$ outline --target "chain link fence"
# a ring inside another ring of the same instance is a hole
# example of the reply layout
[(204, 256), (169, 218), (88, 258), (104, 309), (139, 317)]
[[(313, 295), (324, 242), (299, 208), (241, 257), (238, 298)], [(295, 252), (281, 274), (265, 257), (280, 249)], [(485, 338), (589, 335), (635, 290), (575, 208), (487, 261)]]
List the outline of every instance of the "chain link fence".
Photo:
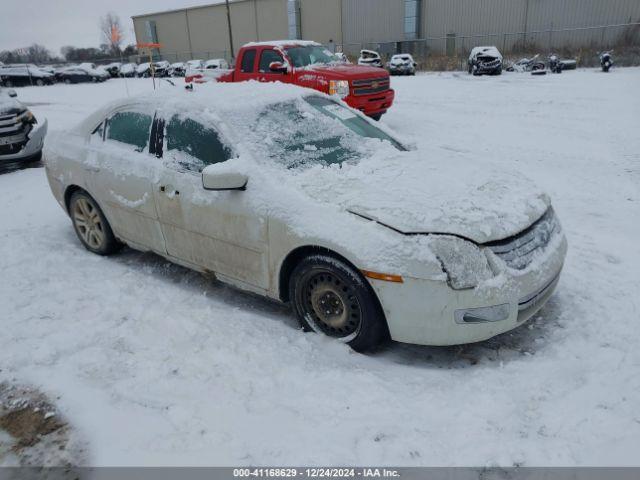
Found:
[(510, 32), (487, 34), (451, 34), (408, 41), (386, 42), (367, 42), (338, 45), (338, 51), (343, 51), (352, 61), (357, 60), (361, 49), (377, 50), (385, 60), (395, 53), (408, 53), (412, 54), (422, 70), (466, 70), (468, 54), (474, 46), (496, 46), (503, 54), (507, 61), (533, 56), (537, 53), (544, 55), (555, 53), (563, 57), (576, 59), (579, 66), (586, 67), (599, 65), (598, 52), (614, 49), (616, 64), (620, 66), (640, 65), (640, 22), (576, 28), (552, 28), (545, 30), (522, 32)]

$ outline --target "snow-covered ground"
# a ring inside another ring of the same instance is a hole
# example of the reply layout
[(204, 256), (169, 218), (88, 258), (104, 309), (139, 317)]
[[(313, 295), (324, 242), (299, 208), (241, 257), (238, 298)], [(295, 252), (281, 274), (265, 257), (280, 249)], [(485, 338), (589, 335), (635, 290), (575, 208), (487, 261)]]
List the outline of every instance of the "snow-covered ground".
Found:
[[(230, 288), (153, 256), (128, 250), (107, 259), (90, 254), (79, 245), (69, 221), (50, 194), (42, 168), (0, 174), (0, 382), (32, 386), (47, 394), (70, 427), (76, 443), (86, 443), (84, 463), (95, 465), (372, 464), (411, 465), (640, 465), (636, 449), (640, 441), (640, 154), (640, 69), (618, 69), (606, 75), (590, 69), (543, 77), (518, 74), (476, 78), (455, 72), (393, 79), (397, 103), (382, 121), (411, 139), (437, 162), (438, 150), (470, 162), (487, 156), (534, 179), (550, 194), (571, 246), (558, 292), (536, 318), (523, 328), (484, 343), (452, 348), (429, 348), (396, 344), (373, 356), (358, 355), (343, 345), (314, 334), (302, 334), (287, 308)], [(106, 84), (19, 88), (19, 98), (31, 104), (36, 116), (48, 116), (51, 130), (66, 128), (109, 99), (150, 89), (148, 80), (109, 80)], [(2, 456), (7, 436), (0, 433), (0, 464), (13, 456)]]

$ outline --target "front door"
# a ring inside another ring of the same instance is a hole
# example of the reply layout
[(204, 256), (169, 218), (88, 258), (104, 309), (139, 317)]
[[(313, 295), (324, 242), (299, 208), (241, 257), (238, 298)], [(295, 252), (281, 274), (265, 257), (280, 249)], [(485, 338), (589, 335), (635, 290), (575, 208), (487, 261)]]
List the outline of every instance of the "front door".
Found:
[(152, 113), (128, 109), (113, 112), (96, 130), (91, 137), (85, 167), (88, 171), (88, 180), (90, 191), (100, 205), (117, 235), (125, 240), (133, 243), (137, 247), (151, 250), (161, 254), (165, 253), (164, 241), (155, 202), (154, 194), (155, 182), (162, 167), (161, 160), (149, 152), (149, 138), (153, 117)]
[(268, 289), (267, 231), (267, 222), (265, 218), (255, 214), (248, 203), (250, 191), (207, 191), (203, 189), (201, 171), (207, 165), (224, 162), (232, 158), (232, 153), (216, 130), (192, 115), (188, 118), (177, 116), (168, 119), (164, 131), (165, 137), (163, 157), (164, 169), (155, 190), (156, 202), (169, 255), (211, 271), (227, 280), (248, 288)]
[(286, 72), (274, 72), (269, 68), (271, 63), (278, 62), (284, 65), (285, 61), (280, 52), (271, 48), (265, 48), (261, 50), (258, 65), (258, 80), (262, 82), (274, 82), (276, 81), (288, 83), (291, 81), (291, 76)]

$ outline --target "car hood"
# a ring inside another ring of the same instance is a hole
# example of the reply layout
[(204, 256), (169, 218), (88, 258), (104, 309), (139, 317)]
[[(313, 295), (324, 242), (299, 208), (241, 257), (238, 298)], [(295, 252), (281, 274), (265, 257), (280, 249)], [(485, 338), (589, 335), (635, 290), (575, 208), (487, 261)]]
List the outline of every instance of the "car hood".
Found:
[(331, 65), (316, 65), (304, 68), (299, 70), (301, 74), (308, 74), (333, 80), (356, 80), (370, 78), (379, 78), (388, 74), (383, 70), (379, 68), (360, 65), (346, 64), (333, 64)]
[(419, 158), (416, 152), (407, 152), (409, 158), (395, 159), (370, 165), (366, 161), (336, 169), (326, 169), (316, 172), (305, 188), (316, 200), (335, 204), (354, 214), (371, 220), (404, 234), (448, 234), (463, 237), (479, 244), (502, 239), (515, 235), (528, 227), (543, 215), (550, 205), (550, 199), (531, 182), (517, 173), (506, 172), (497, 165), (487, 162), (450, 158), (429, 161)]

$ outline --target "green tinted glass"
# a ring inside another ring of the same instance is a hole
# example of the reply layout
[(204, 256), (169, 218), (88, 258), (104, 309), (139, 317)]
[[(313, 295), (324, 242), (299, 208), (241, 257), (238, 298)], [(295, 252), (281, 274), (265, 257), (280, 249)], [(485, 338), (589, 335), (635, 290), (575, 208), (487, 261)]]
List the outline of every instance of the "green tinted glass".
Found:
[(149, 133), (152, 121), (151, 116), (145, 114), (134, 112), (118, 112), (111, 117), (108, 122), (107, 139), (115, 140), (127, 144), (135, 146), (137, 151), (143, 151), (147, 146), (149, 139)]

